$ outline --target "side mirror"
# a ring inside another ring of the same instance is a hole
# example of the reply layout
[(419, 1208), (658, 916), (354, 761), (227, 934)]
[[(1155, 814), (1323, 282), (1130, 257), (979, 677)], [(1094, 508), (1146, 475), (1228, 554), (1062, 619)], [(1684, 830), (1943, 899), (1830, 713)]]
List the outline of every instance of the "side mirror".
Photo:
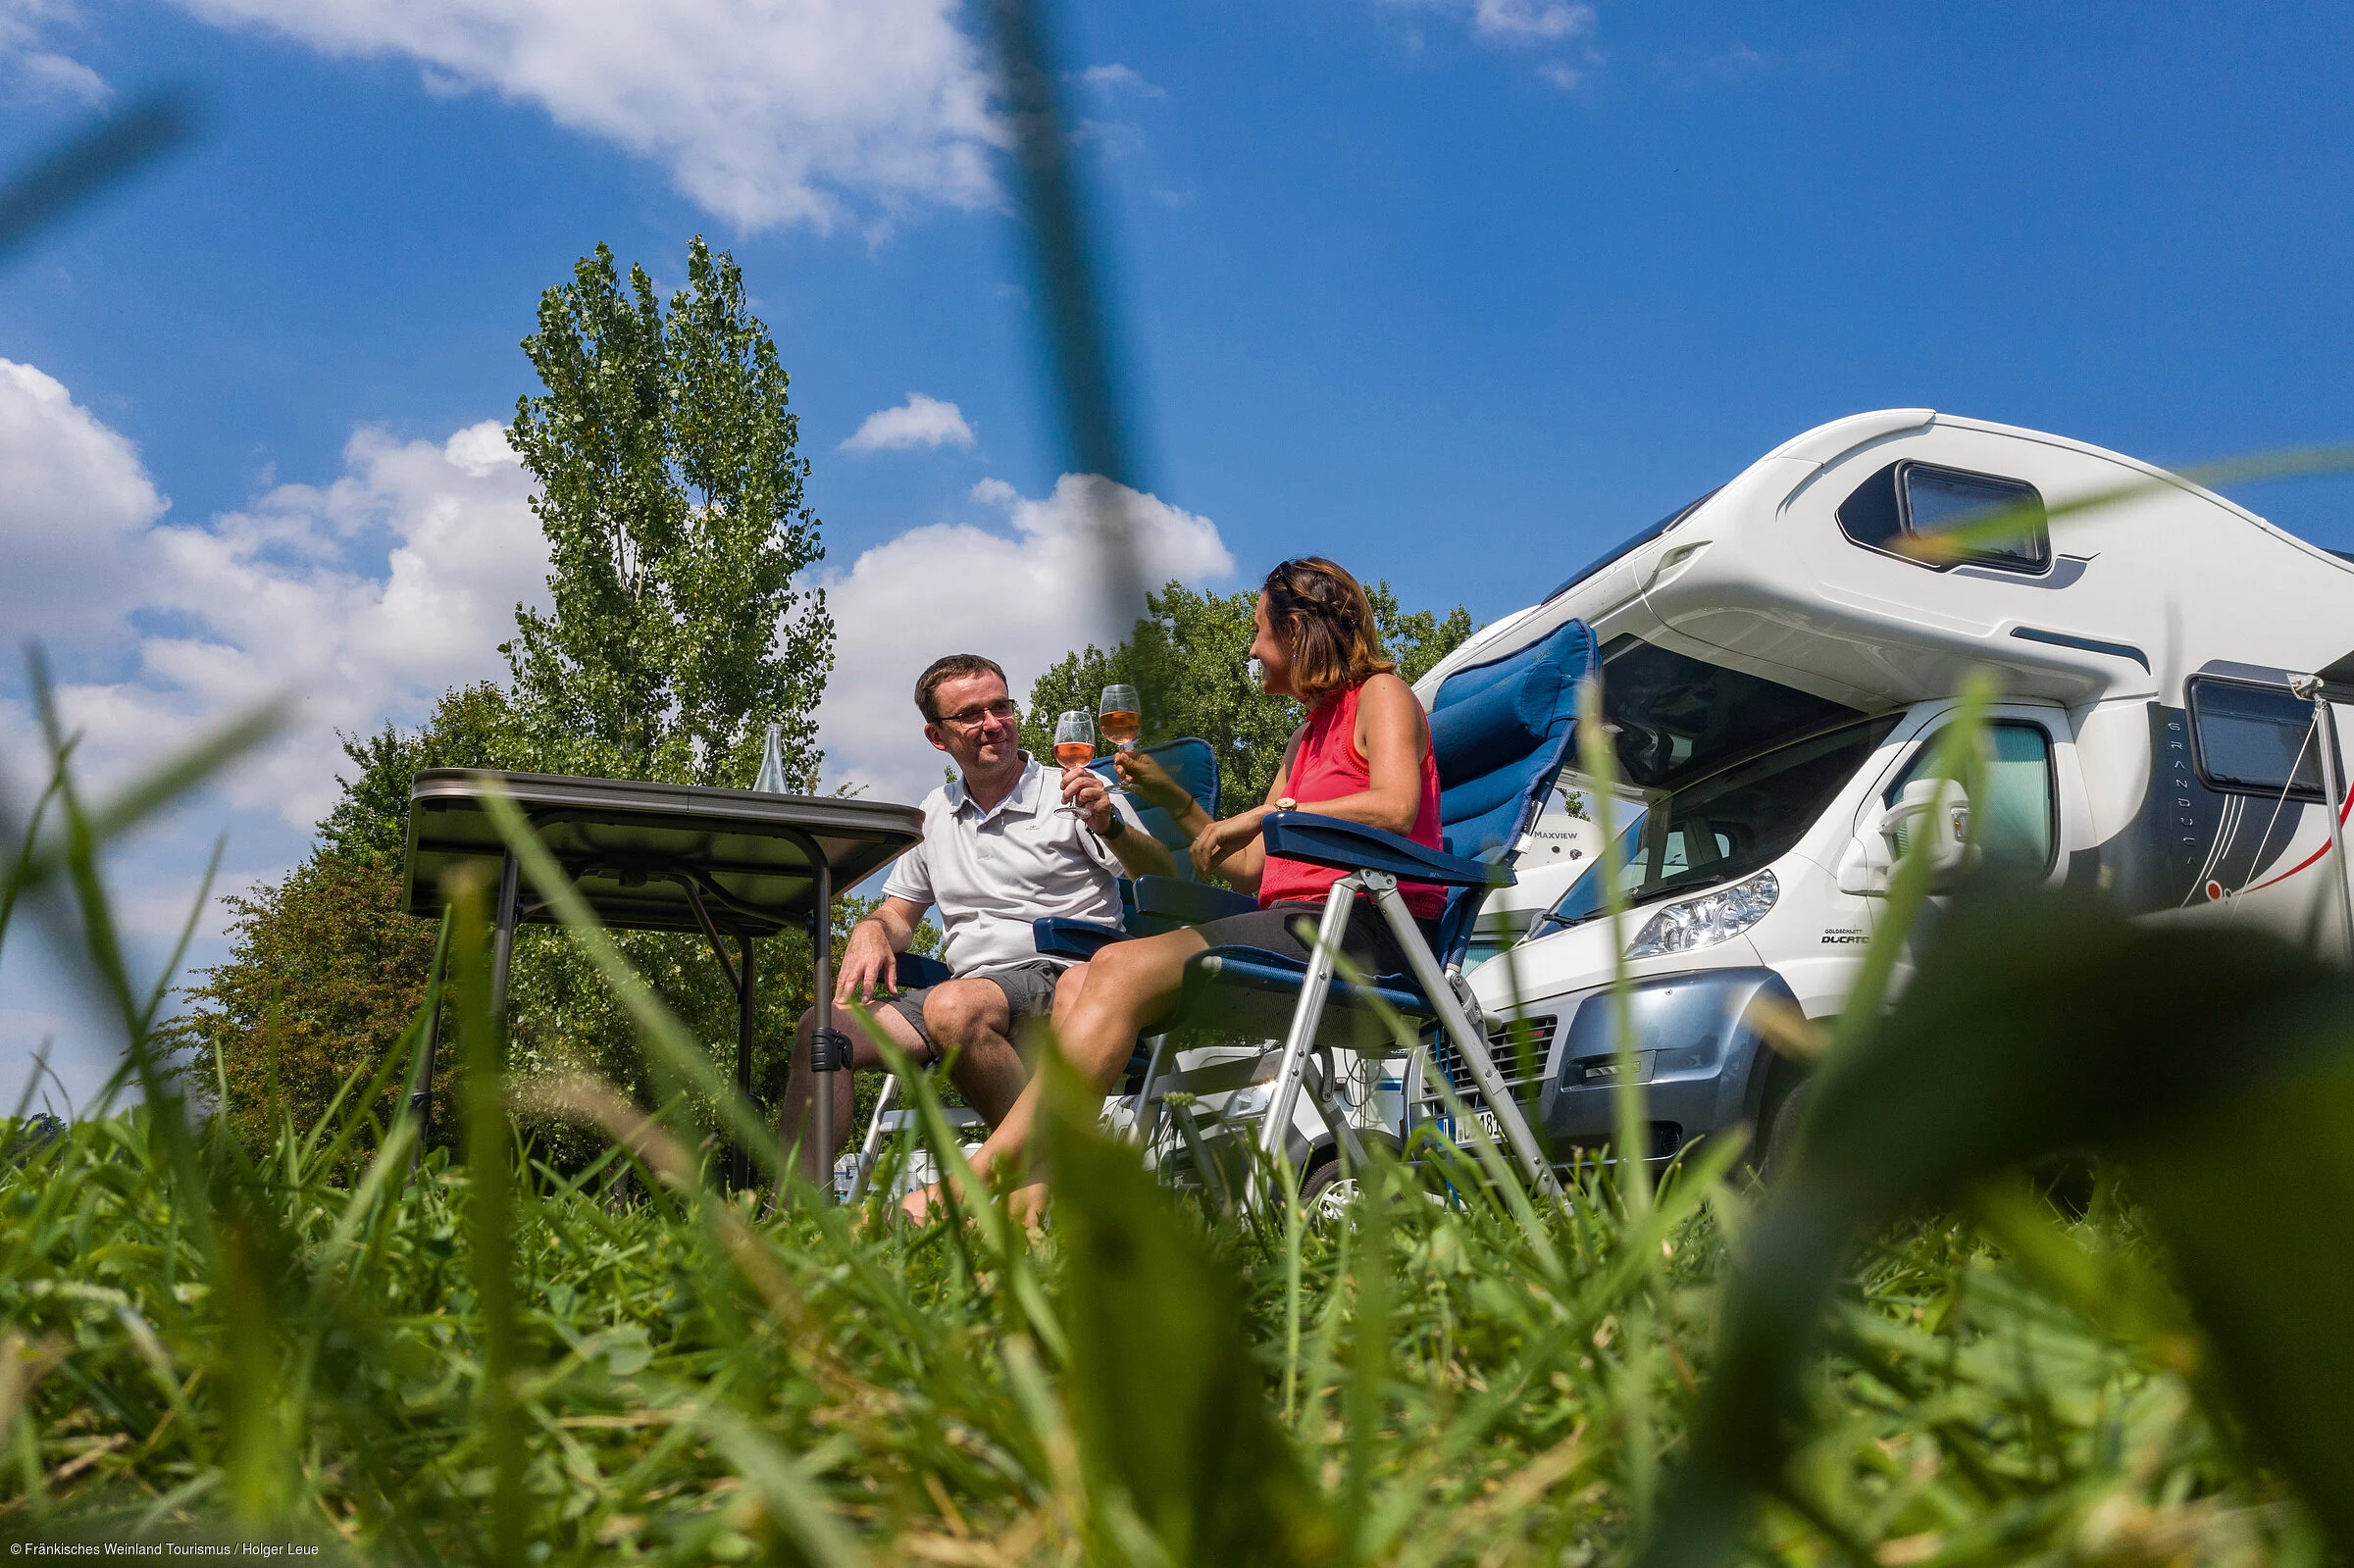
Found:
[(1917, 779), (1908, 783), (1880, 820), (1880, 832), (1897, 859), (1917, 848), (1930, 857), (1933, 874), (1941, 878), (1965, 868), (1972, 856), (1970, 835), (1970, 803), (1959, 783), (1937, 779)]

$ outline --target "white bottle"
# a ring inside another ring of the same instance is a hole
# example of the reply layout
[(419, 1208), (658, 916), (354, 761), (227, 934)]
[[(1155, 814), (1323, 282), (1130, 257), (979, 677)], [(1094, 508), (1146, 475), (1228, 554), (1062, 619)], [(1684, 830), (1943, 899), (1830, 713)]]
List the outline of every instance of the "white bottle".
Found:
[(767, 724), (764, 757), (753, 788), (758, 791), (779, 794), (789, 793), (783, 770), (781, 740), (781, 723), (771, 722)]

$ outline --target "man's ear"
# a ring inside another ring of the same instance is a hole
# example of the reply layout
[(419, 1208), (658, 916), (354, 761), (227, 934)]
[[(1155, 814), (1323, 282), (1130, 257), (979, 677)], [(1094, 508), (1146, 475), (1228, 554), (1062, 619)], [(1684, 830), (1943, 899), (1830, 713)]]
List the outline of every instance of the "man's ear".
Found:
[(942, 737), (940, 727), (935, 723), (927, 722), (924, 728), (924, 736), (938, 750), (947, 752), (948, 748)]

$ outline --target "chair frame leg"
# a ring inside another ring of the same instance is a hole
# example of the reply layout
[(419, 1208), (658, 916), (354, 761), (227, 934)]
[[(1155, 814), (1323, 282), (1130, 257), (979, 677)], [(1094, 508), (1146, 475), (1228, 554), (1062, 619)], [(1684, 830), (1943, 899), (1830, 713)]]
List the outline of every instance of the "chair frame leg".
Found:
[(1347, 1174), (1354, 1176), (1362, 1170), (1366, 1162), (1363, 1145), (1334, 1087), (1334, 1074), (1328, 1050), (1318, 1049), (1302, 1063), (1303, 1083), (1346, 1163)]
[(1174, 1031), (1170, 1029), (1152, 1037), (1145, 1074), (1133, 1104), (1130, 1133), (1138, 1147), (1150, 1154), (1160, 1114), (1160, 1102), (1152, 1098), (1152, 1090), (1170, 1051)]
[(857, 1166), (848, 1194), (844, 1199), (845, 1206), (855, 1204), (861, 1197), (879, 1157), (884, 1116), (896, 1105), (898, 1081), (895, 1074), (885, 1074), (877, 1101), (861, 1144)]
[(1300, 1085), (1302, 1063), (1317, 1033), (1334, 977), (1334, 958), (1346, 935), (1357, 890), (1364, 885), (1358, 874), (1340, 878), (1330, 889), (1292, 1020), (1261, 1135), (1261, 1150), (1271, 1159), (1288, 1158), (1287, 1142)]
[(1465, 1059), (1489, 1110), (1495, 1115), (1511, 1152), (1535, 1189), (1551, 1197), (1561, 1192), (1558, 1178), (1539, 1148), (1521, 1111), (1496, 1068), (1485, 1041), (1471, 1024), (1452, 986), (1427, 948), (1393, 877), (1385, 873), (1361, 873), (1361, 878), (1394, 933), (1417, 980), (1438, 1014), (1441, 1023)]

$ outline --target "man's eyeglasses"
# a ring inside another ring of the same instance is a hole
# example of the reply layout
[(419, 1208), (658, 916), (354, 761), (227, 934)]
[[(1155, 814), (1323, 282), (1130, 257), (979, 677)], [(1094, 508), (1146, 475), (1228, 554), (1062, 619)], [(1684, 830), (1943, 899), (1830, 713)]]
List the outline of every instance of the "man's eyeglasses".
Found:
[(1002, 722), (1012, 722), (1019, 718), (1019, 706), (1010, 699), (1000, 699), (993, 703), (968, 707), (951, 714), (942, 715), (937, 722), (952, 724), (963, 730), (978, 729), (986, 720), (993, 719)]

